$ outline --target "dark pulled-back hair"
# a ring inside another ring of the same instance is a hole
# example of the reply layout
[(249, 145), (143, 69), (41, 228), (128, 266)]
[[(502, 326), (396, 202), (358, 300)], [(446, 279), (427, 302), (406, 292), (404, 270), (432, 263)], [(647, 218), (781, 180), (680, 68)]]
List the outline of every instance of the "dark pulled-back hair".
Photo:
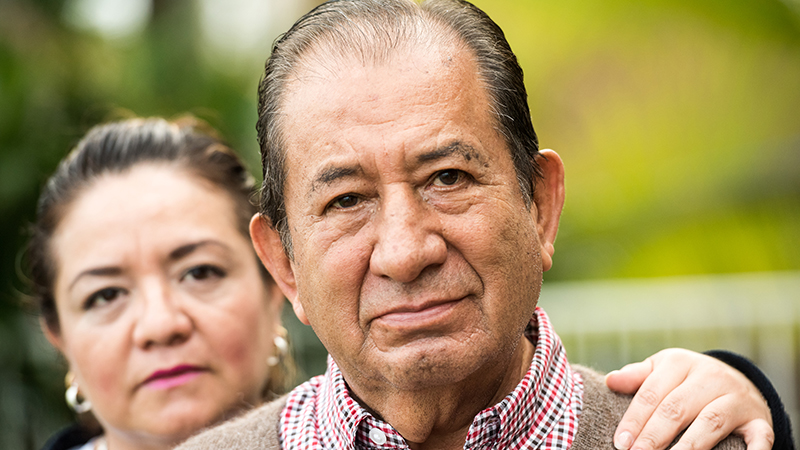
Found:
[(542, 174), (535, 158), (538, 152), (538, 140), (531, 121), (522, 70), (501, 29), (482, 11), (470, 3), (460, 0), (429, 0), (418, 4), (411, 0), (330, 0), (303, 16), (275, 42), (260, 85), (257, 129), (261, 152), (264, 181), (261, 188), (260, 212), (270, 220), (274, 228), (279, 231), (283, 245), (291, 258), (292, 250), (286, 214), (284, 192), (286, 176), (285, 157), (285, 142), (281, 127), (283, 103), (299, 72), (312, 63), (338, 61), (344, 58), (354, 58), (365, 64), (384, 61), (398, 49), (407, 49), (415, 45), (434, 45), (442, 43), (466, 49), (476, 61), (478, 69), (477, 75), (487, 90), (491, 112), (496, 121), (495, 127), (505, 140), (511, 154), (522, 194), (530, 206), (536, 178)]
[(248, 223), (256, 209), (250, 201), (254, 186), (253, 179), (236, 154), (218, 138), (210, 128), (196, 119), (187, 118), (172, 122), (157, 118), (145, 119), (131, 119), (94, 127), (61, 162), (42, 190), (37, 207), (37, 219), (34, 225), (26, 256), (34, 300), (47, 327), (56, 334), (60, 333), (60, 325), (53, 292), (57, 268), (50, 244), (53, 234), (75, 200), (101, 176), (109, 174), (121, 174), (141, 164), (150, 163), (172, 164), (177, 168), (198, 176), (229, 195), (233, 202), (238, 226), (243, 234), (248, 237)]

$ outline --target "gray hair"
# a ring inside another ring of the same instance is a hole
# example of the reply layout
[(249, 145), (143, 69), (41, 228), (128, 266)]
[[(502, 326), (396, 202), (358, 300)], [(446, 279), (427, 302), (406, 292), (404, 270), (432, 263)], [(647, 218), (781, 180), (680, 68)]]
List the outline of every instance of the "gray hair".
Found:
[(491, 111), (496, 120), (496, 128), (504, 138), (511, 154), (521, 191), (527, 204), (531, 205), (536, 177), (541, 177), (541, 170), (535, 159), (538, 152), (538, 140), (531, 121), (522, 70), (500, 27), (481, 10), (464, 0), (431, 0), (418, 4), (410, 0), (330, 0), (303, 16), (275, 42), (258, 91), (258, 121), (256, 126), (261, 152), (264, 181), (261, 188), (260, 211), (279, 233), (285, 251), (292, 258), (292, 244), (287, 219), (284, 194), (286, 175), (285, 159), (286, 155), (285, 140), (281, 130), (281, 111), (288, 87), (302, 68), (314, 63), (340, 61), (345, 58), (356, 58), (364, 63), (384, 61), (399, 48), (422, 43), (448, 42), (465, 47), (477, 61), (478, 74), (488, 92)]

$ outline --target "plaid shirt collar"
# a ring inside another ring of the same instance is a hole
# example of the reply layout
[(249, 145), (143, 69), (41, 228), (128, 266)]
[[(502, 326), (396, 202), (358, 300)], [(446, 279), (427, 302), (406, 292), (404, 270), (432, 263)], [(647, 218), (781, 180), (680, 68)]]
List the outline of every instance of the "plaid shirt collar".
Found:
[[(570, 369), (564, 350), (545, 313), (541, 308), (537, 308), (525, 335), (535, 344), (535, 351), (530, 368), (516, 388), (497, 404), (485, 409), (476, 415), (467, 434), (465, 449), (497, 448), (510, 449), (568, 449), (573, 441), (582, 404), (582, 382), (579, 375)], [(300, 449), (408, 449), (405, 440), (389, 424), (374, 417), (353, 399), (337, 365), (329, 355), (327, 373), (313, 378), (292, 391), (282, 414), (280, 435), (283, 448)]]

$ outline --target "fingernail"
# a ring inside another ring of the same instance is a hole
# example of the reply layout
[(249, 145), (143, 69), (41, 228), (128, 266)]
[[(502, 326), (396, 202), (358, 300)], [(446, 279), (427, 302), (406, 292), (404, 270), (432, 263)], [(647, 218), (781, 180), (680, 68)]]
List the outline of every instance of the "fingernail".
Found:
[(614, 441), (614, 447), (618, 450), (628, 450), (632, 444), (633, 438), (631, 432), (625, 431), (618, 435)]

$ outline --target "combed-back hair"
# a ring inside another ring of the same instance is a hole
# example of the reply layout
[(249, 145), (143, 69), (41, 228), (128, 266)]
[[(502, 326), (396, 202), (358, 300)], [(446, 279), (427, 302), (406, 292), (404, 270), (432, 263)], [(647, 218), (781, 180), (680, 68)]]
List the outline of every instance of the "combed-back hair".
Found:
[(291, 239), (287, 222), (284, 193), (286, 176), (285, 159), (286, 155), (285, 140), (281, 130), (283, 104), (289, 90), (296, 88), (302, 89), (298, 75), (311, 67), (329, 65), (349, 59), (354, 59), (364, 65), (384, 62), (398, 51), (421, 45), (450, 45), (469, 51), (477, 64), (479, 78), (487, 90), (491, 112), (496, 121), (495, 127), (505, 140), (512, 157), (521, 191), (526, 203), (530, 206), (537, 177), (542, 175), (535, 158), (538, 152), (538, 140), (531, 121), (522, 70), (500, 27), (481, 10), (468, 2), (460, 0), (429, 0), (418, 4), (411, 0), (331, 0), (317, 7), (302, 17), (274, 43), (259, 89), (257, 133), (260, 144), (264, 181), (261, 187), (260, 211), (280, 234), (284, 249), (292, 257)]

